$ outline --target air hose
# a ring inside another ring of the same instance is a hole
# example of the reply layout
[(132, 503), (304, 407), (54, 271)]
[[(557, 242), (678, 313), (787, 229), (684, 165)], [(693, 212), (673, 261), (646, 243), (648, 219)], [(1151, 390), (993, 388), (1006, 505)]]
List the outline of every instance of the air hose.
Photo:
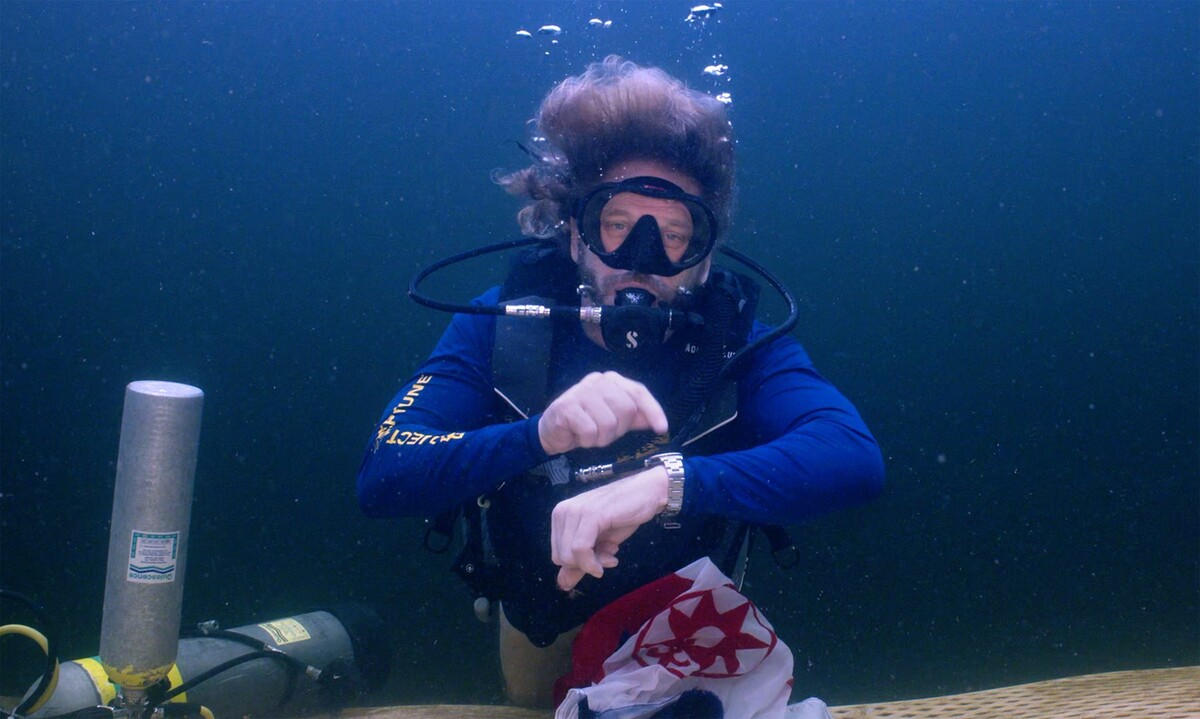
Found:
[(1, 710), (8, 716), (24, 716), (41, 708), (53, 693), (57, 685), (59, 673), (56, 643), (45, 619), (42, 609), (31, 599), (17, 592), (0, 589), (0, 598), (15, 600), (27, 607), (37, 623), (44, 629), (44, 633), (27, 626), (12, 624), (0, 627), (0, 636), (11, 634), (24, 636), (37, 642), (46, 656), (43, 672), (32, 692), (11, 711)]

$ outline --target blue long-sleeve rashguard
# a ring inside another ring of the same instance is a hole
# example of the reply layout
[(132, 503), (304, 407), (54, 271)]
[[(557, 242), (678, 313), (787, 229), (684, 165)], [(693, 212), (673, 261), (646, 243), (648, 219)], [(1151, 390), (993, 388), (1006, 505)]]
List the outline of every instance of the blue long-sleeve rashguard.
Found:
[[(686, 456), (683, 516), (712, 515), (764, 524), (789, 524), (867, 501), (881, 492), (884, 465), (877, 444), (852, 404), (816, 371), (804, 350), (792, 338), (780, 337), (752, 354), (738, 378), (738, 440), (730, 451), (706, 456)], [(434, 516), (494, 489), (548, 460), (536, 432), (539, 415), (511, 422), (503, 421), (493, 387), (491, 366), (496, 319), (480, 315), (456, 315), (431, 356), (404, 386), (383, 415), (358, 473), (357, 490), (362, 511), (373, 517)], [(603, 363), (605, 350), (588, 341), (580, 329), (575, 347), (583, 363)], [(498, 303), (500, 290), (495, 287), (473, 302), (489, 305)], [(750, 341), (769, 330), (755, 322)]]

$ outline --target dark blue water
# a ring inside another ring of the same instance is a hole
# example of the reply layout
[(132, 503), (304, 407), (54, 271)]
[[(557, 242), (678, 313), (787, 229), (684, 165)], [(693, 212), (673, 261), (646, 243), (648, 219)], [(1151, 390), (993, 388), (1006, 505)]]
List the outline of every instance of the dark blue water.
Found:
[[(886, 451), (889, 486), (881, 501), (795, 529), (803, 567), (784, 574), (756, 554), (747, 589), (796, 653), (796, 698), (814, 694), (834, 703), (930, 695), (1082, 673), (1200, 663), (1200, 6), (1194, 3), (729, 3), (703, 29), (684, 24), (688, 3), (2, 3), (0, 11), (0, 585), (38, 597), (53, 618), (67, 658), (96, 652), (122, 395), (128, 381), (155, 378), (193, 383), (207, 392), (183, 619), (219, 618), (228, 627), (353, 598), (372, 602), (393, 625), (396, 671), (382, 702), (499, 701), (501, 686), (489, 628), (478, 623), (445, 558), (419, 550), (420, 523), (360, 519), (352, 477), (378, 414), (447, 322), (403, 298), (413, 270), (449, 252), (515, 236), (515, 203), (489, 181), (491, 170), (519, 168), (524, 125), (551, 84), (611, 52), (660, 66), (709, 92), (730, 91), (741, 164), (734, 245), (771, 265), (801, 298), (800, 337), (824, 373), (857, 403)], [(478, 267), (438, 290), (465, 299), (494, 279)], [(33, 679), (5, 639), (4, 693)], [(564, 27), (558, 43), (513, 35), (552, 22)], [(731, 71), (720, 80), (701, 73), (717, 56)], [(614, 21), (607, 31), (587, 28), (591, 16)]]

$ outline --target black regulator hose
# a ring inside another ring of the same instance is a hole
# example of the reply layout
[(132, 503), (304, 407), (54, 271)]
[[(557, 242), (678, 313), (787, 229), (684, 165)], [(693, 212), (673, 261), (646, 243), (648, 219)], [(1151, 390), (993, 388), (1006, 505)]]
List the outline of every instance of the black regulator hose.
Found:
[(417, 303), (435, 310), (452, 313), (501, 315), (505, 314), (502, 306), (463, 305), (438, 301), (421, 294), (418, 290), (420, 283), (436, 272), (448, 266), (484, 255), (541, 243), (546, 241), (539, 238), (524, 238), (493, 244), (456, 254), (435, 262), (417, 273), (410, 282), (408, 295)]
[(0, 598), (14, 600), (27, 607), (37, 623), (42, 629), (42, 633), (46, 640), (46, 662), (41, 676), (36, 686), (26, 699), (19, 704), (10, 712), (4, 711), (8, 716), (22, 716), (28, 712), (30, 708), (40, 703), (44, 696), (52, 687), (58, 665), (56, 639), (45, 618), (43, 609), (31, 599), (15, 591), (0, 589)]
[(705, 308), (705, 323), (699, 330), (702, 338), (699, 343), (699, 350), (685, 367), (679, 379), (679, 387), (668, 400), (665, 407), (671, 426), (676, 428), (675, 436), (689, 436), (705, 403), (718, 383), (718, 378), (725, 362), (725, 348), (727, 339), (739, 312), (735, 298), (724, 288), (713, 287)]
[(754, 271), (768, 283), (784, 300), (788, 307), (788, 315), (784, 322), (738, 350), (723, 366), (718, 376), (719, 381), (728, 378), (734, 368), (747, 357), (765, 345), (790, 332), (798, 322), (799, 311), (795, 296), (769, 271), (759, 263), (742, 253), (727, 247), (720, 247), (719, 252), (741, 263)]
[(191, 690), (197, 685), (241, 664), (257, 659), (264, 658), (282, 662), (289, 668), (293, 677), (297, 673), (304, 673), (309, 666), (277, 649), (265, 649), (252, 651), (221, 663), (199, 674), (185, 682), (163, 693), (152, 705), (156, 706), (165, 703), (177, 696)]

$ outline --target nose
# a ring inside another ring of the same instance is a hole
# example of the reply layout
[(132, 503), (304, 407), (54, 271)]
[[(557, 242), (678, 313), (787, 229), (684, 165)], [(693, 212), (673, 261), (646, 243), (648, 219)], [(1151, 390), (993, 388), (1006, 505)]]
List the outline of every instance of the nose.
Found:
[(664, 251), (660, 229), (656, 218), (652, 215), (647, 214), (638, 219), (631, 231), (626, 241), (632, 244), (634, 251), (635, 267), (651, 267)]

